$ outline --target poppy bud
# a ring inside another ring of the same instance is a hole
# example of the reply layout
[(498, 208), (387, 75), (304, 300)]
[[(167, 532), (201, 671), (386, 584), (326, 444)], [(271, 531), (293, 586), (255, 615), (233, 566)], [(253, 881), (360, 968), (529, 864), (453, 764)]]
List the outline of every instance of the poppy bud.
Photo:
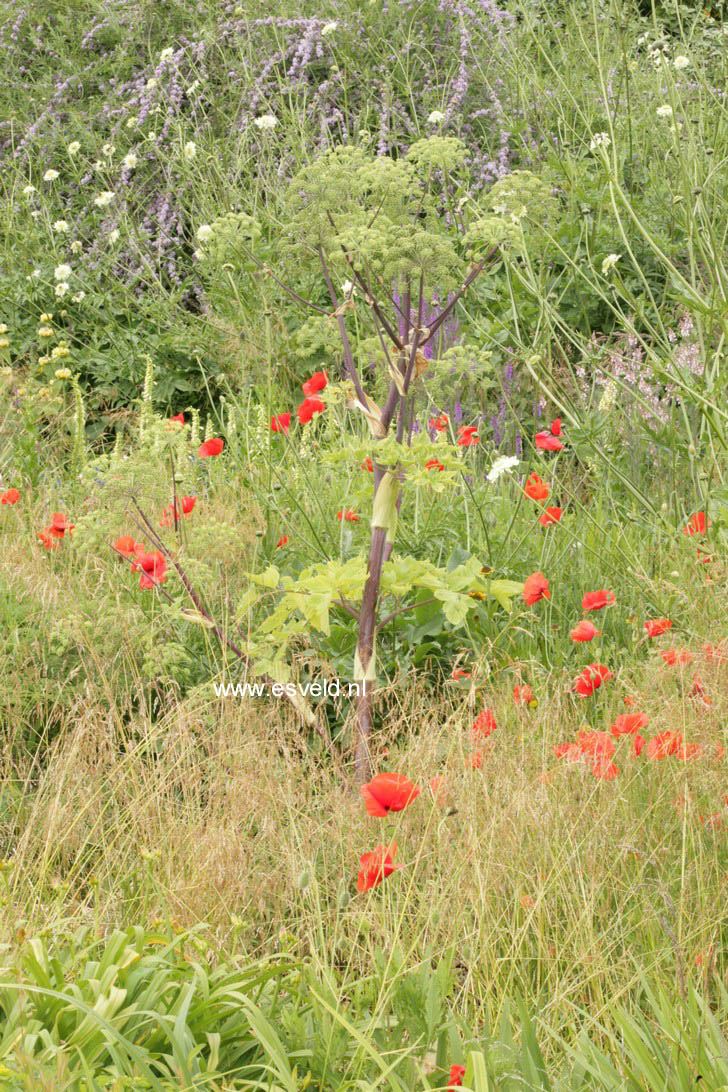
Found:
[(308, 868), (304, 868), (299, 875), (297, 881), (297, 886), (300, 891), (304, 891), (310, 886), (310, 873)]

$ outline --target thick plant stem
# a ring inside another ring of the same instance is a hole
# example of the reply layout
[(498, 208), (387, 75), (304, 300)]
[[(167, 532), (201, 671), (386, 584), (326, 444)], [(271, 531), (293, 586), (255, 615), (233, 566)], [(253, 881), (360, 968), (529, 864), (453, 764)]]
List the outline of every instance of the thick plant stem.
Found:
[(355, 745), (355, 771), (357, 783), (362, 785), (370, 778), (372, 770), (369, 746), (372, 724), (373, 693), (376, 680), (368, 677), (375, 649), (375, 634), (381, 573), (385, 549), (387, 531), (383, 528), (376, 527), (372, 529), (367, 578), (365, 584), (360, 612), (357, 645), (357, 657), (361, 678), (356, 679), (360, 688), (357, 700), (356, 740)]

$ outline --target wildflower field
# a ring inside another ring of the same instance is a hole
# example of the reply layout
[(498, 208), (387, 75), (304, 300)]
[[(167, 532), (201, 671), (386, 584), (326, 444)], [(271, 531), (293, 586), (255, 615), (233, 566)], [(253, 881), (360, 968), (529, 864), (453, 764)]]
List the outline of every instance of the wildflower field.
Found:
[(241, 0), (72, 0), (59, 4), (0, 1), (0, 1090), (267, 1090), (728, 1092), (728, 259), (728, 9), (671, 0)]

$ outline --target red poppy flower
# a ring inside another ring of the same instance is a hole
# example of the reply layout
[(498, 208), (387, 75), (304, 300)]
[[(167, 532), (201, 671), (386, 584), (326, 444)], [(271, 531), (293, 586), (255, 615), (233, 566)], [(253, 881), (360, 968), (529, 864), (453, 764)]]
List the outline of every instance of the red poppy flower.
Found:
[(532, 605), (542, 599), (550, 599), (550, 594), (548, 581), (540, 571), (529, 576), (525, 581), (522, 595), (527, 605)]
[(592, 775), (598, 779), (607, 780), (612, 780), (617, 777), (620, 771), (618, 767), (612, 762), (605, 758), (598, 758), (593, 763), (591, 769)]
[[(75, 525), (71, 524), (66, 516), (61, 513), (52, 513), (52, 521), (43, 534), (47, 537), (51, 537), (57, 539), (64, 539), (66, 532), (70, 535), (73, 530)], [(45, 538), (41, 535), (41, 541), (45, 542)]]
[(319, 399), (314, 397), (307, 397), (297, 410), (297, 414), (300, 424), (309, 423), (315, 414), (323, 412), (325, 408), (325, 403)]
[(317, 371), (306, 381), (302, 385), (304, 395), (308, 398), (315, 395), (326, 387), (328, 381), (327, 374), (323, 371)]
[(48, 532), (39, 532), (38, 537), (46, 550), (53, 550), (57, 549), (59, 544), (56, 538), (52, 537)]
[(604, 665), (593, 663), (584, 668), (574, 683), (573, 690), (581, 697), (586, 697), (592, 694), (608, 679), (612, 677), (612, 672)]
[(213, 457), (218, 455), (224, 450), (224, 441), (220, 438), (211, 438), (201, 444), (198, 450), (198, 455), (200, 458)]
[(351, 508), (346, 508), (345, 510), (341, 510), (337, 513), (337, 517), (340, 521), (355, 522), (359, 522), (359, 517), (355, 510)]
[(557, 506), (552, 506), (545, 509), (543, 514), (539, 518), (538, 522), (545, 527), (551, 524), (556, 524), (561, 520), (563, 512), (561, 508)]
[(445, 413), (441, 413), (436, 417), (430, 418), (429, 423), (429, 427), (439, 432), (442, 432), (447, 430), (449, 422), (449, 416)]
[(677, 664), (685, 665), (691, 662), (692, 658), (692, 654), (689, 650), (673, 648), (661, 651), (661, 655), (666, 664), (673, 666)]
[(654, 760), (665, 758), (676, 754), (683, 741), (680, 733), (672, 730), (666, 730), (651, 739), (647, 745), (647, 757)]
[(48, 533), (62, 539), (67, 531), (70, 535), (74, 528), (74, 525), (70, 523), (67, 517), (61, 513), (53, 513), (52, 518), (51, 525), (46, 529)]
[(547, 499), (550, 493), (550, 484), (543, 481), (537, 473), (533, 472), (528, 478), (523, 490), (526, 496), (535, 501), (539, 501)]
[(534, 699), (532, 689), (527, 683), (523, 685), (516, 685), (513, 690), (513, 695), (515, 703), (530, 704)]
[(672, 627), (672, 621), (667, 618), (659, 618), (657, 619), (647, 620), (644, 624), (645, 631), (648, 637), (653, 638), (663, 634)]
[(288, 544), (288, 536), (284, 535), (278, 540), (276, 545), (278, 549), (284, 546)]
[(183, 413), (179, 413), (168, 420), (171, 422), (176, 422), (174, 423), (184, 424), (185, 420)]
[(690, 518), (683, 530), (683, 534), (690, 535), (705, 535), (709, 523), (706, 517), (706, 513), (701, 511), (693, 514)]
[(537, 449), (551, 451), (559, 451), (563, 449), (564, 445), (556, 436), (547, 431), (543, 431), (536, 434), (534, 438), (534, 444)]
[(491, 710), (487, 709), (481, 711), (475, 720), (472, 727), (472, 733), (474, 737), (485, 738), (489, 736), (496, 730), (497, 726), (494, 715)]
[(601, 631), (597, 630), (595, 626), (589, 621), (583, 620), (576, 625), (570, 632), (571, 639), (575, 642), (589, 642), (595, 637), (601, 635)]
[(552, 422), (550, 429), (552, 435), (556, 436), (560, 436), (562, 432), (562, 422), (561, 418), (557, 417)]
[(358, 892), (365, 892), (377, 886), (387, 877), (397, 870), (402, 869), (400, 864), (395, 865), (393, 859), (397, 850), (397, 843), (393, 841), (389, 847), (380, 844), (375, 850), (364, 854), (360, 857), (361, 868), (358, 875), (357, 888)]
[(291, 418), (290, 412), (284, 412), (284, 413), (271, 417), (271, 421), (270, 425), (271, 429), (274, 433), (283, 433), (287, 435), (289, 431)]
[(612, 735), (616, 738), (623, 735), (636, 735), (641, 728), (645, 728), (649, 722), (649, 717), (643, 713), (619, 714), (610, 728)]
[(728, 658), (725, 650), (720, 646), (715, 646), (709, 643), (703, 643), (702, 650), (707, 661), (721, 664), (725, 663)]
[(163, 555), (158, 551), (152, 551), (148, 553), (136, 556), (134, 567), (137, 571), (141, 570), (140, 588), (145, 590), (153, 588), (167, 579), (166, 561)]
[(695, 699), (700, 699), (705, 705), (713, 705), (712, 701), (697, 673), (693, 677), (693, 683), (688, 696)]
[(369, 472), (374, 472), (374, 466), (370, 457), (367, 456), (366, 460), (361, 464), (361, 468)]
[(585, 594), (582, 600), (582, 608), (588, 611), (601, 609), (606, 606), (615, 604), (615, 596), (613, 592), (609, 590), (604, 589), (593, 592), (590, 592)]
[(639, 757), (646, 743), (646, 739), (638, 733), (633, 736), (633, 752), (636, 757)]
[(448, 1089), (462, 1086), (466, 1070), (466, 1067), (454, 1063), (450, 1068)]
[(609, 733), (602, 731), (592, 730), (587, 732), (580, 732), (577, 742), (580, 749), (583, 754), (592, 758), (609, 759), (615, 752), (615, 745)]
[(675, 756), (681, 761), (685, 762), (700, 758), (703, 753), (703, 748), (697, 743), (688, 743), (682, 742), (675, 752)]
[(479, 769), (482, 767), (483, 755), (480, 750), (476, 750), (469, 753), (466, 757), (466, 765), (473, 769)]
[(425, 463), (425, 468), (428, 470), (436, 470), (440, 472), (444, 470), (444, 466), (438, 459), (434, 458)]
[(122, 536), (113, 543), (113, 548), (120, 554), (127, 558), (132, 558), (137, 552), (144, 552), (144, 545), (135, 541), (132, 536)]
[[(167, 527), (172, 526), (175, 521), (180, 519), (180, 508), (170, 505), (163, 510), (162, 517), (160, 524), (161, 527)], [(196, 496), (185, 496), (180, 499), (181, 510), (183, 515), (189, 515), (194, 508), (196, 503)]]
[(15, 488), (10, 488), (0, 496), (0, 504), (5, 505), (16, 505), (20, 499), (20, 492)]
[(459, 428), (457, 435), (457, 442), (458, 446), (468, 447), (476, 445), (480, 442), (477, 432), (477, 426), (463, 426)]
[(400, 773), (382, 773), (374, 776), (371, 781), (360, 788), (360, 792), (365, 802), (367, 814), (377, 817), (385, 817), (391, 812), (397, 812), (402, 810), (410, 804), (420, 793), (420, 789)]
[(457, 681), (458, 680), (472, 677), (471, 673), (461, 668), (455, 667), (452, 673), (452, 678)]

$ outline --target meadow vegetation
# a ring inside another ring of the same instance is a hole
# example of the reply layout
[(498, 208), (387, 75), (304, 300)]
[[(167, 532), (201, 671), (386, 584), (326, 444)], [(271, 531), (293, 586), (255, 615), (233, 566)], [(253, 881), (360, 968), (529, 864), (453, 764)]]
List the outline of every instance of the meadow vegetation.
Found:
[[(5, 70), (0, 102), (0, 1089), (430, 1090), (728, 1090), (728, 964), (726, 960), (728, 645), (725, 355), (728, 332), (728, 25), (721, 5), (523, 0), (321, 0), (316, 6), (81, 0), (55, 7), (3, 0), (0, 31)], [(317, 697), (312, 684), (339, 679), (341, 692)]]

